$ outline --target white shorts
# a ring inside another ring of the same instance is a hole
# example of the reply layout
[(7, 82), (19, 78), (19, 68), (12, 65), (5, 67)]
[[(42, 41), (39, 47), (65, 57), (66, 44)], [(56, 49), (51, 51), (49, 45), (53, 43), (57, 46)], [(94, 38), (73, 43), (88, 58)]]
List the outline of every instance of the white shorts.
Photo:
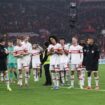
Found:
[(40, 59), (32, 59), (32, 68), (40, 68), (41, 64), (41, 63)]
[(31, 61), (31, 57), (30, 56), (26, 56), (23, 58), (25, 65), (29, 66)]
[(50, 65), (50, 71), (52, 71), (59, 72), (60, 70), (60, 65)]
[(28, 67), (28, 62), (24, 61), (24, 59), (17, 59), (17, 69), (19, 70), (24, 68), (22, 67)]
[(40, 69), (41, 64), (40, 63), (32, 62), (32, 68), (39, 68)]
[(70, 68), (69, 64), (62, 63), (64, 64), (60, 64), (60, 70), (63, 71), (69, 71), (70, 69)]
[(81, 69), (83, 68), (78, 65), (80, 64), (71, 64), (70, 67), (71, 71), (77, 71), (75, 70), (80, 71), (83, 70)]

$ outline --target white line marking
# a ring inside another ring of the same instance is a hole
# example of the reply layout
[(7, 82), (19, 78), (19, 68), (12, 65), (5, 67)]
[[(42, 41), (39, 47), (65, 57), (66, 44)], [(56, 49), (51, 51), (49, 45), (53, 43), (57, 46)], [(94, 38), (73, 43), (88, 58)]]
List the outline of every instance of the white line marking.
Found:
[[(75, 89), (80, 90), (93, 91), (105, 92), (105, 90), (101, 89), (97, 90), (93, 89), (89, 90), (77, 88), (73, 88), (75, 91)], [(70, 90), (68, 87), (59, 87), (62, 88)]]

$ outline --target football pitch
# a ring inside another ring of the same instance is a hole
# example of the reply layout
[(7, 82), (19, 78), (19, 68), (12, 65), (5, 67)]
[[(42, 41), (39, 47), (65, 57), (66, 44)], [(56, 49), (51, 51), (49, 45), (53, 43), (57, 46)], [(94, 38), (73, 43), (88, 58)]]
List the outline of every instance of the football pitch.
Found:
[[(105, 105), (105, 65), (100, 65), (99, 76), (100, 74), (100, 89), (99, 91), (93, 90), (80, 90), (78, 87), (77, 82), (75, 83), (77, 88), (73, 89), (68, 89), (65, 87), (60, 88), (60, 90), (52, 90), (51, 87), (45, 87), (42, 85), (44, 82), (44, 78), (45, 77), (41, 78), (40, 82), (36, 83), (35, 84), (32, 77), (30, 80), (30, 87), (23, 87), (21, 88), (16, 85), (17, 84), (12, 84), (12, 87), (13, 91), (11, 92), (6, 91), (6, 88), (4, 84), (0, 83), (0, 105)], [(93, 89), (94, 87), (94, 79), (92, 83)]]

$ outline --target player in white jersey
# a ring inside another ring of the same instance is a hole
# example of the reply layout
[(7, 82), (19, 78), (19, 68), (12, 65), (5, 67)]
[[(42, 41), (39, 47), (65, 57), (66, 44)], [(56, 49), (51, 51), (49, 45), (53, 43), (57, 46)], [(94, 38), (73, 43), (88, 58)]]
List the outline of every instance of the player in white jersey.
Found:
[(60, 55), (60, 65), (61, 75), (61, 79), (63, 86), (65, 83), (65, 79), (67, 84), (68, 83), (70, 79), (70, 75), (69, 70), (70, 70), (69, 65), (69, 55), (68, 57), (69, 53), (69, 45), (67, 44), (65, 44), (65, 40), (66, 39), (62, 38), (60, 39), (60, 43), (62, 47), (62, 55)]
[(22, 71), (24, 67), (25, 71), (27, 69), (26, 65), (27, 66), (25, 62), (24, 61), (24, 56), (27, 55), (27, 52), (21, 42), (21, 39), (19, 38), (17, 38), (17, 44), (14, 49), (14, 54), (13, 52), (14, 55), (17, 59), (17, 68), (19, 71), (19, 76), (18, 85), (21, 86), (23, 85), (23, 74), (22, 76), (23, 71)]
[(62, 52), (61, 51), (62, 49), (60, 44), (56, 42), (58, 41), (57, 40), (55, 36), (50, 36), (49, 39), (50, 44), (48, 48), (48, 53), (50, 56), (50, 68), (52, 77), (53, 85), (54, 90), (55, 89), (59, 89), (59, 84), (60, 74), (59, 76), (60, 72), (59, 74), (60, 70), (60, 55)]
[(32, 65), (34, 77), (34, 81), (39, 81), (39, 76), (41, 63), (40, 59), (40, 55), (42, 51), (42, 47), (41, 49), (38, 44), (33, 44), (33, 47), (31, 52), (32, 58)]
[(25, 71), (25, 84), (28, 85), (29, 75), (29, 70), (31, 59), (31, 54), (30, 54), (32, 50), (32, 45), (29, 41), (29, 37), (27, 36), (25, 37), (24, 38), (24, 39), (22, 43), (23, 48), (24, 46), (24, 51), (28, 54), (24, 55), (23, 60), (24, 60), (25, 68), (24, 67)]
[(84, 55), (83, 59), (82, 68), (83, 82), (83, 87), (85, 84), (85, 77), (86, 71), (85, 58), (86, 54), (85, 50), (86, 44), (85, 40), (80, 40), (79, 46), (80, 44), (83, 48), (83, 57)]
[(71, 67), (70, 65), (71, 69), (71, 86), (68, 88), (74, 88), (74, 75), (75, 71), (77, 71), (80, 84), (80, 88), (83, 89), (83, 81), (82, 72), (81, 74), (82, 69), (83, 55), (83, 50), (82, 45), (81, 47), (78, 43), (78, 38), (77, 37), (73, 37), (72, 40), (72, 46), (71, 44), (69, 51), (70, 55), (70, 59)]
[(27, 51), (28, 49), (28, 53), (24, 58), (29, 62), (27, 62), (29, 66), (31, 60), (31, 56), (30, 52), (32, 51), (32, 45), (29, 41), (29, 36), (25, 36), (27, 37), (24, 37), (24, 39), (22, 43), (22, 44), (26, 49)]

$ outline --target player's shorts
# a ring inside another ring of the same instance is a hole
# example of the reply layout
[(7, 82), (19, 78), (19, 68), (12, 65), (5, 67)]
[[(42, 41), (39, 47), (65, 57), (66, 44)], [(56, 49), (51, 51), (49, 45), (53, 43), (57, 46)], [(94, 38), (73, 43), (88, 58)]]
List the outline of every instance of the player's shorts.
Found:
[(15, 63), (8, 63), (8, 69), (16, 69), (17, 68), (17, 64)]
[(29, 56), (27, 56), (23, 58), (23, 61), (24, 65), (29, 66), (31, 61), (31, 57)]
[(94, 63), (90, 65), (86, 65), (86, 70), (89, 71), (98, 71), (99, 64), (97, 63), (99, 62), (94, 62)]
[(0, 72), (3, 72), (7, 71), (7, 64), (5, 60), (0, 60)]
[(41, 68), (41, 63), (40, 59), (32, 59), (32, 68)]
[(29, 68), (27, 67), (29, 67), (29, 63), (23, 59), (17, 59), (17, 69), (20, 70), (24, 68), (25, 67)]
[(81, 71), (82, 70), (82, 66), (81, 68), (78, 64), (71, 64), (70, 66), (70, 70), (73, 71)]
[(41, 67), (41, 63), (32, 62), (32, 68), (36, 68), (40, 69)]
[(56, 72), (59, 72), (60, 70), (60, 65), (50, 65), (50, 71), (54, 72), (52, 71)]
[(92, 71), (90, 72), (94, 71), (98, 71), (98, 65), (95, 66), (87, 67), (86, 68), (87, 71)]
[(63, 71), (69, 71), (70, 69), (70, 68), (69, 64), (63, 64), (65, 63), (61, 64), (60, 65), (60, 70)]

